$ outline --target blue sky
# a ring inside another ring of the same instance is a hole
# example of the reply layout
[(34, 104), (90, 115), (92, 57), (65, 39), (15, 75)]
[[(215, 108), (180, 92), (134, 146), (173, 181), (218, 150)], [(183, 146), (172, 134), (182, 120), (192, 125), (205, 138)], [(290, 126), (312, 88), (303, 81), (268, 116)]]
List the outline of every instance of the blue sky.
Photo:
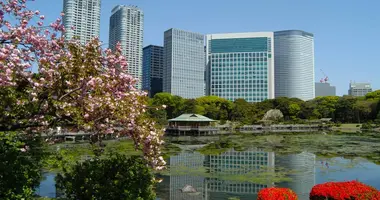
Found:
[[(350, 79), (357, 82), (370, 81), (374, 89), (380, 89), (380, 64), (375, 58), (380, 56), (380, 14), (378, 10), (380, 6), (379, 0), (255, 0), (133, 0), (102, 0), (101, 32), (100, 39), (108, 44), (108, 27), (110, 14), (113, 7), (119, 4), (139, 6), (145, 13), (144, 30), (144, 45), (154, 44), (163, 45), (163, 31), (173, 27), (205, 34), (216, 33), (240, 32), (271, 31), (297, 29), (313, 33), (315, 37), (315, 75), (316, 81), (323, 77), (320, 68), (329, 76), (331, 84), (336, 86), (338, 95), (347, 94), (348, 86)], [(28, 4), (33, 8), (40, 10), (52, 22), (59, 14), (62, 9), (63, 0), (36, 0)]]

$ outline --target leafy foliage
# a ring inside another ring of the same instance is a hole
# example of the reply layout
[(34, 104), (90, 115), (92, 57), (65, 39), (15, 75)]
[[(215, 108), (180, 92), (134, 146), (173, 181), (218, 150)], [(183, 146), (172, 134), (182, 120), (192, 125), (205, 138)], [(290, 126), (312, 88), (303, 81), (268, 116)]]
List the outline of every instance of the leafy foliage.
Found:
[(377, 96), (371, 95), (367, 98), (360, 98), (349, 96), (345, 96), (341, 97), (335, 96), (318, 97), (312, 100), (306, 102), (296, 98), (292, 98), (280, 97), (275, 99), (271, 99), (255, 103), (250, 103), (242, 99), (236, 99), (233, 103), (222, 98), (214, 96), (207, 96), (194, 99), (186, 99), (166, 93), (157, 93), (150, 101), (150, 105), (154, 107), (158, 107), (162, 105), (169, 105), (165, 110), (159, 109), (151, 116), (160, 121), (176, 117), (184, 113), (194, 113), (203, 115), (216, 120), (226, 121), (226, 120), (238, 122), (242, 124), (251, 124), (256, 123), (263, 118), (267, 111), (274, 109), (280, 110), (283, 114), (284, 120), (291, 123), (302, 123), (303, 120), (311, 120), (323, 118), (332, 118), (332, 121), (343, 123), (361, 123), (375, 120), (380, 121), (380, 100)]
[(31, 138), (30, 135), (13, 132), (0, 132), (0, 199), (8, 200), (29, 199), (33, 196), (34, 190), (39, 184), (40, 180), (42, 177), (41, 171), (43, 155), (44, 155), (40, 138), (36, 137)]
[(121, 200), (151, 200), (155, 199), (155, 194), (153, 190), (154, 183), (153, 174), (147, 166), (147, 162), (142, 159), (141, 157), (135, 156), (129, 158), (122, 155), (116, 155), (106, 159), (100, 159), (88, 160), (82, 163), (78, 163), (73, 169), (57, 176), (57, 188), (65, 192), (66, 198), (74, 200), (79, 199), (98, 199)]
[(380, 99), (380, 90), (377, 90), (366, 94), (365, 97), (367, 99)]

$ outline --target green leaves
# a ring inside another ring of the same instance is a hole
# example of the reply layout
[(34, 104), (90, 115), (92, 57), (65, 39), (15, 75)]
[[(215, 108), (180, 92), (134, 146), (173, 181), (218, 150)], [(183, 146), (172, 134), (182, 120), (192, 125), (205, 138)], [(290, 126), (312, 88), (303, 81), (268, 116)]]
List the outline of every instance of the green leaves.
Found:
[(39, 184), (41, 177), (41, 170), (44, 151), (43, 146), (39, 137), (35, 137), (32, 140), (29, 135), (21, 133), (11, 132), (0, 132), (0, 199), (8, 200), (23, 199), (21, 198), (29, 199), (33, 196), (34, 190)]
[(82, 163), (78, 163), (73, 169), (57, 176), (57, 187), (62, 190), (64, 190), (68, 200), (85, 199), (97, 199), (120, 200), (137, 200), (135, 199), (151, 200), (155, 199), (155, 194), (153, 190), (154, 180), (153, 174), (147, 166), (147, 163), (140, 156), (135, 156), (128, 158), (125, 156), (117, 154), (107, 159), (96, 159), (88, 160)]

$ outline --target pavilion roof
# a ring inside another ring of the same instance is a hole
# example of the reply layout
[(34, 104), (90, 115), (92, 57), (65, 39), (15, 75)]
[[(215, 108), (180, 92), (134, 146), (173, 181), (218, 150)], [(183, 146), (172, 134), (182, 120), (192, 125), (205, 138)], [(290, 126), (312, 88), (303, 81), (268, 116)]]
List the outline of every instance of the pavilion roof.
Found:
[(197, 114), (183, 114), (173, 119), (167, 120), (170, 122), (213, 122), (216, 120), (213, 120), (204, 116)]

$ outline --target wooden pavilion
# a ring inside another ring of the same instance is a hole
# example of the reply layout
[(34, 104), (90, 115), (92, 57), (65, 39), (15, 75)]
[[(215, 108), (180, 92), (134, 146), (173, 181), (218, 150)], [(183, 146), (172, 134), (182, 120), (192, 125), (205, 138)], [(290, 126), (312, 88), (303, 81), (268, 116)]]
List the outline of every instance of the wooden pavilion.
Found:
[(204, 116), (196, 114), (183, 114), (173, 119), (168, 120), (169, 124), (166, 129), (166, 133), (169, 135), (184, 136), (188, 136), (195, 135), (199, 136), (204, 135), (212, 135), (217, 134), (219, 130), (217, 127), (213, 126), (212, 127), (212, 123), (216, 121)]

